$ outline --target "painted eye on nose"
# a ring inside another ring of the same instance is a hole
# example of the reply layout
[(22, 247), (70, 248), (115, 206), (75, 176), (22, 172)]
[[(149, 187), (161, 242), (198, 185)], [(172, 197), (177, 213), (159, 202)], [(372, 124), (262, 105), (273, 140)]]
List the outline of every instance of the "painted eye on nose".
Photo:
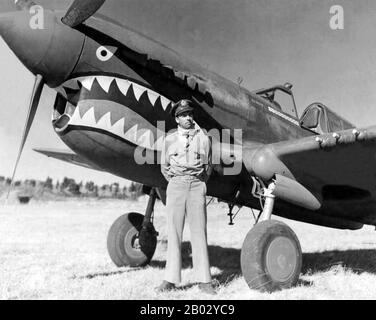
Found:
[(97, 57), (100, 61), (105, 62), (111, 59), (115, 53), (116, 53), (117, 49), (116, 47), (109, 47), (101, 46), (97, 49), (96, 53)]

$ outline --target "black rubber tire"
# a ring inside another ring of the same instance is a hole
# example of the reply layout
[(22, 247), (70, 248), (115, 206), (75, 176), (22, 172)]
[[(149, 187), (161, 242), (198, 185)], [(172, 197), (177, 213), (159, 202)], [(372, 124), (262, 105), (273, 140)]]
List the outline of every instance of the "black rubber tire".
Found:
[(147, 247), (147, 250), (133, 248), (133, 243), (136, 236), (142, 227), (143, 215), (135, 212), (131, 212), (120, 216), (113, 224), (108, 232), (107, 243), (107, 248), (111, 259), (117, 267), (121, 267), (123, 266), (138, 267), (147, 265), (153, 257), (156, 247), (157, 241), (157, 236), (148, 237), (150, 242)]
[(294, 232), (285, 224), (279, 221), (273, 220), (268, 220), (260, 223), (250, 230), (245, 238), (241, 252), (241, 267), (244, 278), (250, 288), (265, 292), (271, 292), (292, 287), (298, 282), (302, 264), (302, 254), (300, 244), (298, 239)]

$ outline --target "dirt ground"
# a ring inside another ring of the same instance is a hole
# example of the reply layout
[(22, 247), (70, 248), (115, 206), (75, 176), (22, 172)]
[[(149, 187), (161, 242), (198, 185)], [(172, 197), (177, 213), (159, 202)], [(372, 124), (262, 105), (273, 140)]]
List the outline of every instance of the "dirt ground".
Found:
[(182, 290), (162, 294), (154, 292), (154, 287), (158, 285), (163, 277), (163, 270), (167, 245), (164, 207), (160, 202), (155, 205), (155, 226), (159, 233), (157, 249), (152, 261), (146, 268), (133, 269), (128, 267), (118, 268), (114, 265), (107, 254), (106, 239), (108, 230), (117, 217), (129, 211), (144, 212), (147, 199), (142, 197), (139, 201), (98, 200), (42, 202), (31, 201), (28, 205), (13, 204), (0, 206), (0, 299), (190, 299), (268, 299), (272, 300), (291, 299), (376, 299), (376, 241), (374, 227), (367, 226), (357, 231), (344, 231), (325, 228), (277, 218), (287, 223), (296, 233), (300, 240), (303, 253), (303, 266), (299, 282), (296, 287), (271, 294), (250, 290), (242, 277), (240, 267), (240, 252), (244, 238), (253, 224), (253, 218), (250, 210), (244, 207), (238, 215), (233, 226), (228, 226), (227, 207), (224, 203), (211, 204), (208, 209), (208, 235), (211, 269), (219, 292), (215, 297), (208, 296), (200, 292), (193, 280), (189, 240), (189, 226), (185, 229), (183, 249), (183, 275)]

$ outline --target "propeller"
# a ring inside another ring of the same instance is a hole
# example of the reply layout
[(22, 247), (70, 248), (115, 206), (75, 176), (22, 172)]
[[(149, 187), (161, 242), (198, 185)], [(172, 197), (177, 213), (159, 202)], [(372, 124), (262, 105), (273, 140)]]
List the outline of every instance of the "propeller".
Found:
[(9, 187), (6, 199), (8, 200), (11, 189), (12, 189), (16, 172), (21, 155), (27, 138), (32, 124), (38, 107), (43, 88), (44, 84), (44, 80), (41, 75), (37, 75), (35, 81), (33, 90), (30, 104), (27, 117), (20, 146), (15, 166), (12, 175), (10, 187)]
[(62, 20), (63, 23), (73, 28), (77, 26), (85, 21), (99, 10), (99, 8), (103, 5), (106, 0), (75, 0), (70, 7), (65, 15)]

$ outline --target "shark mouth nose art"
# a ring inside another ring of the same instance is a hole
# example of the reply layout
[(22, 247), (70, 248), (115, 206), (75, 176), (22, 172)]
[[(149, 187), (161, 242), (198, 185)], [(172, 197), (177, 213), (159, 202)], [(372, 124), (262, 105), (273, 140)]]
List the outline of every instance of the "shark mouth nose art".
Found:
[[(63, 134), (70, 129), (78, 128), (97, 131), (126, 140), (132, 144), (154, 150), (159, 150), (166, 131), (175, 125), (170, 113), (172, 102), (154, 91), (132, 81), (108, 76), (87, 76), (69, 80), (56, 90), (65, 98), (63, 104), (56, 99), (52, 120), (55, 131), (59, 134)], [(165, 129), (160, 130), (159, 122), (164, 122)]]

